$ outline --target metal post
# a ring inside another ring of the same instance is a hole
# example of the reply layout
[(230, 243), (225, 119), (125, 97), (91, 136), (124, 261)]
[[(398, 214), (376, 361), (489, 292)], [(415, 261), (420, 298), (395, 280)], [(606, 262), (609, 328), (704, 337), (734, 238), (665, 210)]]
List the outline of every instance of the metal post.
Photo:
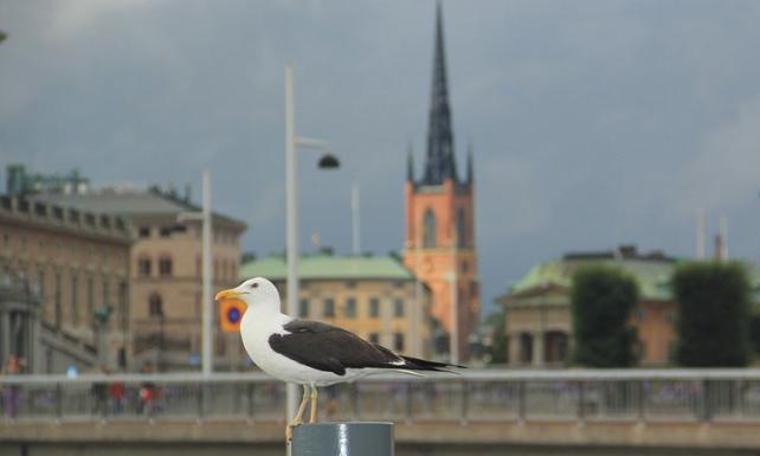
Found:
[(585, 420), (585, 386), (583, 380), (577, 382), (578, 392), (577, 415), (578, 421), (582, 424)]
[[(285, 72), (285, 140), (286, 184), (286, 244), (287, 266), (287, 297), (285, 313), (289, 315), (296, 315), (299, 284), (298, 270), (299, 250), (297, 204), (297, 157), (295, 151), (294, 101), (293, 75), (291, 65), (286, 65)], [(286, 415), (289, 423), (294, 417), (297, 404), (297, 385), (288, 383), (286, 387)]]
[(208, 169), (203, 171), (202, 180), (202, 213), (203, 217), (202, 228), (202, 296), (203, 300), (202, 315), (202, 371), (204, 376), (210, 376), (213, 370), (212, 329), (212, 307), (213, 303), (212, 292), (212, 284), (213, 278), (211, 266), (211, 245), (212, 237), (211, 214), (211, 187), (210, 174)]
[(292, 456), (334, 455), (349, 456), (394, 456), (394, 447), (393, 424), (382, 422), (347, 422), (343, 423), (329, 423), (305, 424), (295, 428), (292, 449)]

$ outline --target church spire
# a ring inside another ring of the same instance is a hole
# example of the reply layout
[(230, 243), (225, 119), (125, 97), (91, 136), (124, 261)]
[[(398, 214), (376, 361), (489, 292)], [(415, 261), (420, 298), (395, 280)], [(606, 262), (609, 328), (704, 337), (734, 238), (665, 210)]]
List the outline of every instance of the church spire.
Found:
[(413, 153), (413, 149), (410, 141), (407, 148), (407, 181), (414, 183), (414, 170)]
[(442, 7), (438, 1), (436, 11), (436, 25), (433, 70), (429, 118), (426, 162), (422, 184), (429, 185), (438, 185), (448, 178), (458, 181), (453, 145), (453, 134), (451, 126), (451, 116), (448, 93), (443, 28)]

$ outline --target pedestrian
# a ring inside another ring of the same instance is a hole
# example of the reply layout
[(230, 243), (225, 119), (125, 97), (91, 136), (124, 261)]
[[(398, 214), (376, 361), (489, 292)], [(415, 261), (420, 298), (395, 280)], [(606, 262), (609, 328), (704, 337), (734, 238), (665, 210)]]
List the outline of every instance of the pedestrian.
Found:
[[(12, 419), (16, 417), (18, 411), (20, 395), (20, 385), (6, 385), (2, 390), (3, 406), (5, 417)], [(1, 374), (4, 376), (17, 375), (22, 373), (23, 361), (17, 355), (10, 355), (2, 369)]]

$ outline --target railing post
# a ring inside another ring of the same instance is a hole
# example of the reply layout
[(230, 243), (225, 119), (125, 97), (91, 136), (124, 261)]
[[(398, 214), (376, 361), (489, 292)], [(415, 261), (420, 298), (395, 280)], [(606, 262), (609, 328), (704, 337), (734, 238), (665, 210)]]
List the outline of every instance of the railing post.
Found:
[(205, 383), (201, 383), (198, 392), (196, 405), (197, 407), (197, 420), (201, 422), (204, 418), (205, 408), (204, 406), (206, 393), (206, 387)]
[(247, 410), (248, 420), (253, 423), (254, 420), (255, 393), (255, 383), (251, 382), (247, 384)]
[(63, 391), (61, 383), (56, 383), (56, 392), (55, 396), (56, 400), (56, 419), (59, 423), (63, 416)]
[(518, 405), (517, 409), (518, 413), (518, 420), (520, 423), (524, 423), (527, 417), (526, 400), (526, 380), (521, 380), (517, 382), (518, 398)]
[(700, 394), (702, 405), (701, 410), (702, 412), (700, 417), (701, 421), (709, 422), (712, 418), (712, 395), (710, 389), (710, 381), (704, 378), (701, 382), (701, 396)]
[(393, 424), (381, 422), (346, 422), (344, 423), (324, 423), (306, 424), (296, 427), (294, 431), (292, 445), (292, 456), (334, 455), (349, 456), (390, 456), (394, 455)]
[(582, 424), (585, 420), (585, 390), (584, 383), (582, 380), (577, 382), (578, 392), (577, 415), (578, 420)]
[(469, 395), (469, 384), (466, 380), (462, 380), (462, 394), (460, 414), (460, 424), (465, 425), (468, 423)]
[(638, 385), (636, 389), (637, 411), (637, 417), (639, 422), (642, 423), (646, 422), (646, 402), (644, 380), (640, 380), (634, 384)]
[(405, 420), (407, 424), (413, 422), (413, 410), (412, 391), (413, 385), (410, 381), (405, 384), (404, 394), (405, 402)]

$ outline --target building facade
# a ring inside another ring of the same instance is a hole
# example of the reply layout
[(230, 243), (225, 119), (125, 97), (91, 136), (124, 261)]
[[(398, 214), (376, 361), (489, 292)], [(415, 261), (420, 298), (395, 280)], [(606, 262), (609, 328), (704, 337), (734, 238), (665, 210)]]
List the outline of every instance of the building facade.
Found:
[(622, 246), (615, 251), (566, 254), (563, 258), (542, 263), (536, 266), (510, 288), (508, 293), (495, 300), (504, 307), (506, 316), (506, 335), (508, 339), (508, 364), (517, 367), (561, 367), (569, 364), (573, 340), (573, 329), (570, 292), (574, 273), (580, 268), (592, 265), (604, 265), (621, 269), (636, 279), (639, 287), (640, 299), (631, 315), (630, 324), (637, 329), (639, 341), (638, 348), (640, 364), (644, 366), (661, 366), (669, 364), (675, 341), (674, 325), (677, 307), (670, 290), (670, 281), (676, 261), (659, 252), (640, 254), (634, 246)]
[[(130, 276), (129, 325), (131, 329), (131, 354), (134, 370), (150, 363), (159, 371), (198, 369), (200, 365), (202, 301), (201, 239), (202, 223), (196, 216), (202, 209), (192, 203), (188, 195), (181, 197), (172, 191), (164, 191), (154, 187), (146, 191), (107, 189), (76, 194), (46, 194), (35, 196), (48, 201), (62, 201), (77, 207), (99, 210), (119, 215), (129, 221), (135, 240), (129, 251)], [(240, 263), (240, 237), (247, 226), (242, 222), (216, 213), (212, 217), (213, 234), (212, 245), (214, 289), (229, 288), (236, 285)], [(215, 350), (215, 370), (234, 370), (244, 366), (245, 358), (239, 343), (216, 328), (214, 344)]]
[(87, 368), (98, 362), (115, 367), (127, 367), (130, 340), (129, 277), (131, 233), (124, 219), (113, 215), (81, 210), (74, 207), (37, 201), (20, 196), (1, 196), (0, 201), (0, 268), (5, 281), (0, 306), (0, 355), (25, 358), (30, 371), (40, 373), (63, 373), (68, 366)]
[[(398, 259), (388, 256), (336, 256), (328, 254), (302, 256), (299, 262), (300, 287), (298, 317), (323, 321), (347, 329), (372, 342), (377, 343), (409, 356), (424, 357), (431, 356), (433, 351), (432, 340), (434, 323), (429, 316), (430, 293)], [(255, 277), (266, 277), (279, 288), (283, 307), (287, 298), (286, 292), (287, 266), (284, 256), (277, 255), (247, 262), (241, 268), (240, 281)]]
[(432, 315), (440, 322), (452, 340), (452, 358), (463, 360), (468, 359), (469, 339), (478, 326), (480, 309), (480, 295), (475, 237), (475, 215), (472, 152), (468, 153), (466, 177), (460, 178), (457, 168), (447, 82), (446, 65), (441, 8), (438, 4), (436, 23), (433, 75), (426, 155), (421, 178), (416, 178), (413, 159), (410, 151), (405, 189), (406, 221), (405, 247), (403, 254), (404, 264), (431, 289), (432, 297)]

